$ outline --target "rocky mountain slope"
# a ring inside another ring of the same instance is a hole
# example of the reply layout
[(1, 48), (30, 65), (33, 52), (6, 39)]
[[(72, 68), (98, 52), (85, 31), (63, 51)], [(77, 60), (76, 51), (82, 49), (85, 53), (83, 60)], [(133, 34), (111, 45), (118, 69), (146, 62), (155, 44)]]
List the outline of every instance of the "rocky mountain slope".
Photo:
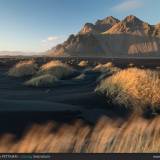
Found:
[(82, 29), (75, 35), (70, 35), (68, 39), (64, 43), (60, 44), (48, 51), (48, 55), (59, 56), (113, 56), (117, 57), (126, 56), (160, 56), (160, 24), (155, 25), (151, 25), (143, 21), (132, 15), (125, 18), (121, 21), (111, 16), (101, 20), (99, 20), (94, 24), (90, 23), (86, 23)]

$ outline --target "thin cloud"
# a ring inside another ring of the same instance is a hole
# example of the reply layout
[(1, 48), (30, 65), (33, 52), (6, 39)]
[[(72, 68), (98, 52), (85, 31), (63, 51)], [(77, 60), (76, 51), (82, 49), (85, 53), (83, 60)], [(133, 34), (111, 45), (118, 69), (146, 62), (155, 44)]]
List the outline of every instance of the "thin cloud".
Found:
[(143, 5), (142, 1), (141, 3), (140, 0), (139, 1), (135, 0), (127, 0), (129, 1), (125, 1), (113, 7), (112, 10), (115, 11), (122, 12), (134, 10), (142, 7)]
[(41, 40), (41, 46), (42, 50), (46, 50), (50, 49), (58, 44), (59, 44), (65, 41), (66, 40), (66, 36), (49, 36), (45, 39)]
[(41, 41), (44, 43), (56, 41), (61, 38), (57, 36), (50, 36), (45, 39)]

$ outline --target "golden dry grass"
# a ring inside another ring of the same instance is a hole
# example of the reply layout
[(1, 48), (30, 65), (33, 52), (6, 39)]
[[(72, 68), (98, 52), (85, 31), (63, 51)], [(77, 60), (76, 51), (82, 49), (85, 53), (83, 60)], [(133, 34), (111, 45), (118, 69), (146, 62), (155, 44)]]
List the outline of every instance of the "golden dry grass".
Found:
[(51, 61), (41, 66), (40, 71), (36, 74), (38, 75), (49, 74), (54, 76), (58, 79), (60, 79), (68, 76), (72, 74), (73, 73), (73, 69), (68, 65), (63, 63), (62, 62), (57, 60), (58, 61)]
[(133, 68), (129, 68), (116, 73), (109, 77), (101, 81), (100, 86), (99, 84), (95, 90), (95, 91), (101, 94), (105, 94), (106, 97), (106, 101), (108, 99), (112, 100), (112, 103), (118, 105), (126, 107), (131, 109), (137, 113), (141, 113), (148, 107), (149, 107), (153, 110), (154, 110), (160, 107), (160, 73), (155, 71), (141, 69)]
[(114, 67), (113, 63), (112, 62), (108, 62), (104, 64), (99, 64), (94, 67), (93, 69), (94, 71), (98, 71), (105, 72), (103, 71), (107, 68)]
[(88, 65), (88, 61), (83, 60), (79, 62), (78, 66), (83, 67), (87, 67)]
[(85, 73), (81, 73), (81, 74), (73, 78), (76, 80), (81, 80), (85, 79), (86, 75)]
[(36, 63), (34, 62), (36, 61), (30, 60), (26, 61), (21, 61), (14, 66), (10, 69), (9, 68), (8, 74), (9, 76), (16, 77), (21, 77), (28, 76), (32, 75), (36, 73), (38, 68)]
[(128, 120), (123, 122), (118, 121), (113, 121), (104, 117), (99, 120), (99, 122), (93, 127), (86, 125), (80, 121), (78, 121), (74, 124), (70, 125), (69, 124), (65, 124), (55, 130), (58, 126), (54, 123), (50, 123), (46, 125), (35, 125), (26, 132), (22, 138), (17, 142), (12, 135), (5, 135), (0, 137), (0, 152), (11, 152), (22, 153), (41, 152), (45, 153), (50, 152), (73, 152), (80, 153), (78, 152), (93, 153), (121, 153), (125, 152), (130, 153), (149, 152), (160, 153), (160, 117), (157, 117), (151, 120), (146, 120), (139, 117), (133, 117)]
[(47, 87), (52, 86), (56, 83), (54, 82), (57, 82), (57, 78), (55, 76), (48, 74), (43, 74), (45, 75), (41, 75), (37, 77), (33, 77), (33, 78), (29, 80), (24, 83), (26, 86), (39, 87)]
[(108, 62), (104, 64), (99, 64), (92, 69), (94, 72), (99, 72), (106, 73), (106, 72), (110, 74), (116, 73), (116, 72), (120, 71), (120, 68), (114, 66), (112, 62)]
[(103, 79), (108, 76), (116, 73), (120, 71), (121, 69), (115, 66), (114, 66), (112, 62), (108, 62), (104, 64), (99, 64), (95, 66), (92, 70), (94, 72), (99, 72), (102, 74), (97, 78), (97, 82), (99, 82)]
[(129, 62), (128, 67), (134, 67), (135, 66), (134, 63), (130, 63)]

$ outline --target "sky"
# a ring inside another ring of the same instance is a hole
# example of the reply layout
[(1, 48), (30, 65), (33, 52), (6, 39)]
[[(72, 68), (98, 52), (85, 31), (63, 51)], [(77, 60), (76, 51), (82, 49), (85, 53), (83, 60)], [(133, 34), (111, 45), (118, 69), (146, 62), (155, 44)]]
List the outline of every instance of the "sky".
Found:
[(94, 23), (97, 19), (101, 19), (109, 16), (113, 16), (121, 20), (126, 16), (132, 14), (147, 22), (151, 24), (156, 24), (160, 22), (160, 0), (0, 0), (0, 51), (13, 51), (36, 52), (41, 52), (45, 51), (62, 42), (67, 39), (70, 34), (76, 34), (82, 27), (86, 22), (90, 22)]

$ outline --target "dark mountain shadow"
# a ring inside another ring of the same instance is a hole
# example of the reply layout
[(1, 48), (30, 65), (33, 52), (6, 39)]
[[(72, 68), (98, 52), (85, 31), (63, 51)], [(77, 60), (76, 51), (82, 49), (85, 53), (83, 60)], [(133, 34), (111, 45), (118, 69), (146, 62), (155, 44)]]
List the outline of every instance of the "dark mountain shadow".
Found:
[[(146, 36), (134, 35), (130, 34), (126, 34), (122, 33), (123, 34), (108, 34), (104, 35), (96, 36), (98, 38), (99, 42), (100, 45), (101, 43), (101, 47), (105, 53), (106, 56), (121, 57), (125, 56), (130, 57), (134, 56), (137, 57), (149, 57), (160, 56), (160, 38), (156, 37)], [(137, 49), (136, 47), (138, 46), (140, 48), (135, 52), (133, 51)], [(132, 53), (128, 53), (129, 50), (132, 50)], [(136, 46), (135, 49), (130, 49), (134, 47), (135, 46)], [(143, 51), (144, 49), (144, 53)]]
[(71, 35), (68, 39), (68, 40), (54, 48), (54, 52), (52, 53), (60, 52), (65, 54), (63, 55), (78, 56), (111, 56), (115, 57), (132, 56), (136, 56), (140, 57), (143, 56), (147, 57), (160, 56), (160, 38), (144, 35), (143, 36), (124, 33), (120, 34), (101, 34), (85, 33), (87, 34), (83, 34)]

